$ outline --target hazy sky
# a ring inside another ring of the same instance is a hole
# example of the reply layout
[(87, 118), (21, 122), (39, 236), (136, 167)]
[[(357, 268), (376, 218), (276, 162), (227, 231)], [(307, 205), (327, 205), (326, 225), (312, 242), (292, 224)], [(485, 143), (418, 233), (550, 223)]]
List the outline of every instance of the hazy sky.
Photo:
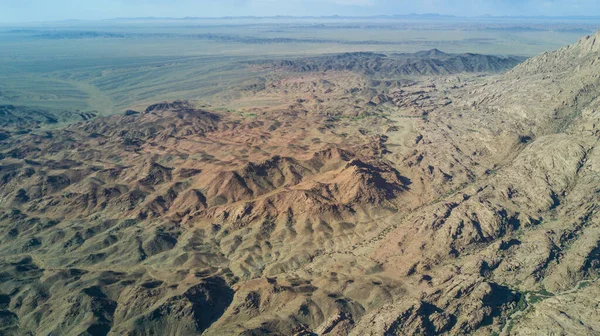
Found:
[(301, 16), (306, 15), (357, 15), (401, 14), (418, 13), (434, 13), (471, 16), (488, 14), (493, 15), (545, 15), (549, 16), (568, 15), (600, 15), (600, 0), (424, 0), (420, 1), (416, 0), (0, 0), (0, 22), (49, 21), (71, 19), (99, 19), (120, 17), (165, 16), (173, 17), (196, 16), (202, 17), (251, 15), (256, 16), (287, 15)]

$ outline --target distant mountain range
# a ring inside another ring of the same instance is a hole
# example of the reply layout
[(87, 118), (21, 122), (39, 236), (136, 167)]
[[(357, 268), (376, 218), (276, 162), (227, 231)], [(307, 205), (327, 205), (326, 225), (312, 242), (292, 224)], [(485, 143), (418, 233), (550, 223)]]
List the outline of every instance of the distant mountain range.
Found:
[(469, 72), (501, 72), (509, 69), (524, 61), (527, 58), (519, 57), (502, 57), (469, 53), (461, 54), (449, 54), (436, 49), (412, 53), (393, 54), (389, 55), (365, 52), (348, 53), (287, 60), (253, 62), (253, 64), (260, 64), (269, 67), (285, 69), (290, 71), (301, 72), (349, 71), (371, 75), (378, 74), (401, 76), (415, 76), (451, 74)]
[(593, 16), (495, 16), (491, 15), (473, 16), (460, 16), (430, 13), (419, 14), (415, 13), (409, 14), (380, 15), (366, 16), (342, 16), (338, 15), (322, 16), (288, 16), (284, 15), (268, 16), (234, 16), (212, 17), (124, 17), (120, 17), (108, 20), (162, 20), (166, 19), (171, 20), (204, 20), (227, 19), (518, 19), (529, 20), (533, 19), (540, 20), (562, 20), (566, 19), (573, 20), (596, 20), (600, 21), (600, 16), (595, 15)]
[(339, 20), (355, 19), (368, 20), (386, 19), (425, 20), (483, 20), (487, 21), (492, 20), (508, 20), (539, 21), (581, 21), (595, 23), (600, 23), (600, 16), (596, 15), (590, 16), (495, 16), (491, 15), (473, 16), (459, 16), (431, 13), (424, 13), (422, 14), (413, 13), (409, 14), (378, 15), (368, 16), (342, 16), (338, 15), (320, 16), (288, 16), (284, 15), (268, 16), (232, 16), (210, 17), (189, 16), (185, 17), (157, 17), (153, 16), (143, 17), (120, 17), (96, 20), (69, 19), (56, 21), (48, 21), (48, 23), (77, 23), (111, 21), (158, 21), (162, 20), (177, 21), (218, 20), (250, 20), (273, 19), (293, 20), (312, 19)]

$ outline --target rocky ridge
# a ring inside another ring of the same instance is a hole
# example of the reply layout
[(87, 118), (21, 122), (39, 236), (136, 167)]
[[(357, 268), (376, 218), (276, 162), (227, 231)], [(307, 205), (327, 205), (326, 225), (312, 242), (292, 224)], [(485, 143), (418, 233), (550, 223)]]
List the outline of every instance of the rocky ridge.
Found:
[(347, 53), (288, 60), (252, 63), (277, 69), (284, 69), (288, 71), (303, 72), (350, 71), (367, 75), (388, 77), (397, 76), (417, 76), (440, 75), (475, 72), (503, 72), (526, 60), (521, 57), (503, 57), (468, 53), (464, 54), (448, 54), (436, 49), (410, 54), (393, 54), (389, 55), (365, 52)]

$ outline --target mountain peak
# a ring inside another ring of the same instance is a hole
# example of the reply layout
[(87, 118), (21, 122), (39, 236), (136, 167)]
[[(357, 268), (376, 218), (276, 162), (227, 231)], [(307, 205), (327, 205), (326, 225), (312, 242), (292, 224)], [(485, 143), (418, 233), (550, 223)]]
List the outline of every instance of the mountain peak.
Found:
[(582, 52), (586, 52), (595, 53), (600, 52), (600, 31), (598, 31), (593, 34), (582, 38), (573, 46), (580, 48)]
[(447, 56), (448, 54), (443, 52), (436, 48), (433, 49), (419, 52), (415, 53), (415, 56), (422, 57), (432, 57), (432, 58), (436, 57), (440, 57)]

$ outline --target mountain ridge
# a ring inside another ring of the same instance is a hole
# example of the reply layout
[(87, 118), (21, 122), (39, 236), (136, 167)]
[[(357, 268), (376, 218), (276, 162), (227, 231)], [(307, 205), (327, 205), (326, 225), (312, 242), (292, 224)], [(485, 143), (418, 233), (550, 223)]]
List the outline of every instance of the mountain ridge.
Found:
[(267, 68), (284, 69), (288, 71), (301, 72), (350, 71), (371, 75), (382, 74), (389, 76), (410, 76), (443, 75), (470, 72), (501, 72), (512, 68), (526, 59), (522, 57), (503, 57), (475, 54), (448, 54), (436, 49), (414, 53), (394, 54), (389, 55), (363, 52), (338, 54), (308, 58), (303, 58), (292, 60), (251, 62), (250, 65), (261, 65)]

